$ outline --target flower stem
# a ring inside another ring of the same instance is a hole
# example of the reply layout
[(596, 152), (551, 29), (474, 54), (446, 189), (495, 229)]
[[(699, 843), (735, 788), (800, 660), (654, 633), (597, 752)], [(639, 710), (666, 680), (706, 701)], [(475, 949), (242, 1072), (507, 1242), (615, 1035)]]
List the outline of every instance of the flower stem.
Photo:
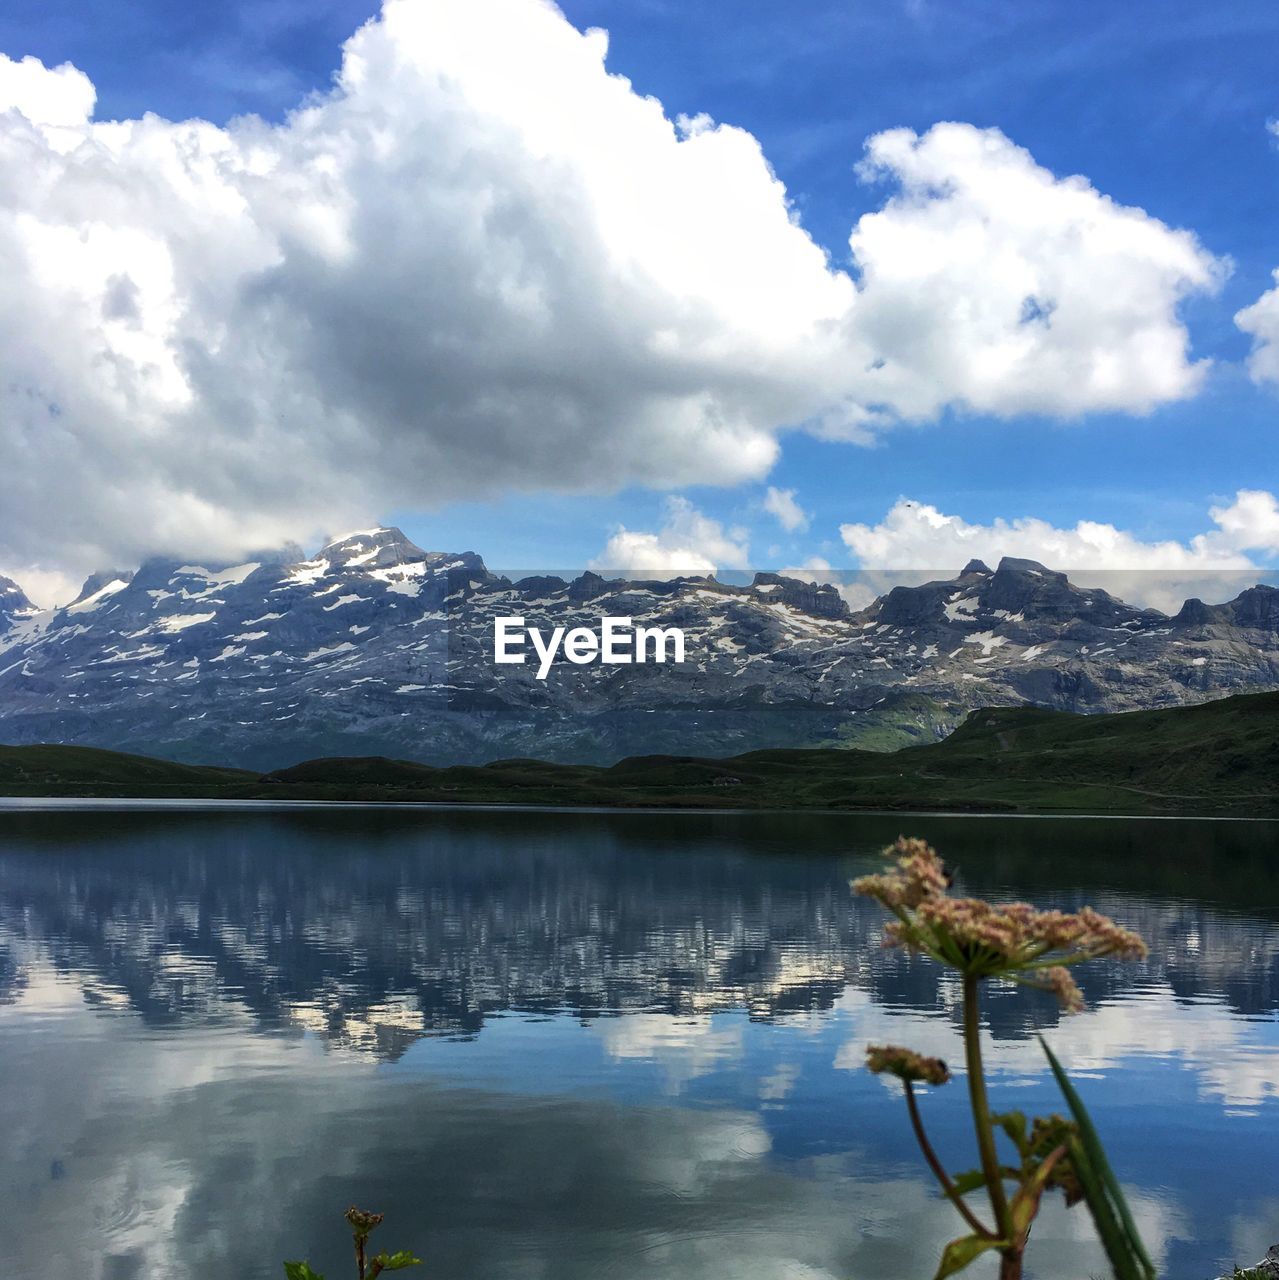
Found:
[(978, 995), (978, 979), (966, 973), (963, 978), (964, 1024), (963, 1032), (970, 1099), (981, 1163), (998, 1231), (1004, 1239), (1011, 1240), (1011, 1221), (993, 1131), (981, 1053)]
[(912, 1082), (908, 1079), (904, 1082), (908, 1108), (916, 1138), (925, 1158), (947, 1197), (976, 1234), (992, 1239), (997, 1237), (973, 1213), (956, 1188), (937, 1156), (924, 1130), (915, 1095)]

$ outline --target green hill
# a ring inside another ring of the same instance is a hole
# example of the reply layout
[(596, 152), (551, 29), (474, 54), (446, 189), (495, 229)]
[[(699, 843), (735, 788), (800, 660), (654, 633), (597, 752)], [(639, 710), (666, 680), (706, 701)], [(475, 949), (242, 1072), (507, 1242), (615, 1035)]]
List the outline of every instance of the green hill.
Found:
[(47, 747), (0, 748), (0, 794), (183, 796), (647, 807), (832, 808), (1156, 814), (1211, 814), (1279, 817), (1279, 692), (1234, 697), (1188, 708), (1088, 716), (1030, 708), (992, 708), (975, 712), (945, 740), (892, 752), (830, 749), (761, 751), (724, 759), (669, 756), (634, 757), (605, 768), (517, 760), (443, 768), (377, 757), (320, 759), (260, 776), (77, 748)]
[(0, 746), (0, 794), (13, 796), (82, 794), (89, 795), (116, 794), (112, 788), (124, 788), (118, 794), (146, 795), (166, 793), (204, 795), (204, 788), (221, 788), (240, 783), (257, 782), (257, 773), (215, 767), (186, 765), (154, 758), (85, 747), (52, 745)]

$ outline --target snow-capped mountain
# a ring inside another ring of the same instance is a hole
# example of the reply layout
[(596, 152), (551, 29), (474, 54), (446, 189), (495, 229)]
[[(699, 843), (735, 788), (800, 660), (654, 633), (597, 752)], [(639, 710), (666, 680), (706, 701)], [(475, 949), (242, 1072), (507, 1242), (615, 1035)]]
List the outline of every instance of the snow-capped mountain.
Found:
[[(506, 578), (491, 573), (477, 554), (426, 553), (394, 529), (377, 528), (332, 541), (309, 560), (293, 549), (225, 568), (152, 560), (137, 570), (94, 574), (74, 603), (55, 611), (37, 612), (15, 584), (0, 579), (0, 741), (92, 744), (188, 760), (268, 768), (319, 755), (383, 754), (440, 763), (522, 756), (599, 762), (641, 753), (723, 754), (763, 747), (837, 743), (884, 748), (944, 735), (973, 707), (1031, 702), (1079, 711), (1107, 711), (1195, 702), (1236, 692), (1279, 687), (1279, 590), (1258, 585), (1222, 606), (1189, 601), (1176, 616), (1135, 608), (1030, 561), (1003, 559), (995, 570), (973, 561), (955, 579), (893, 589), (864, 610), (852, 611), (836, 589), (767, 573), (740, 587), (703, 577), (640, 582), (598, 576)], [(684, 630), (686, 662), (660, 666), (556, 663), (543, 681), (535, 665), (494, 664), (494, 618), (522, 616), (530, 627), (598, 628), (602, 615)]]

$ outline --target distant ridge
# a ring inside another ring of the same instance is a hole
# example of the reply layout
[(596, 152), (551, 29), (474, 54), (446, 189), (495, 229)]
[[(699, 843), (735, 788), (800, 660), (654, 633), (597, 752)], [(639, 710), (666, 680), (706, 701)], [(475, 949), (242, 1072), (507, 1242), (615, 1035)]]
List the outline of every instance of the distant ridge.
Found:
[(266, 774), (182, 765), (108, 752), (57, 746), (0, 747), (0, 795), (94, 796), (615, 806), (638, 807), (922, 809), (983, 812), (1216, 815), (1279, 818), (1279, 692), (1233, 697), (1193, 707), (1086, 717), (1035, 708), (991, 708), (974, 711), (950, 737), (939, 743), (884, 753), (833, 749), (757, 751), (725, 759), (660, 755), (629, 758), (607, 768), (518, 760), (445, 768), (379, 757), (318, 759)]

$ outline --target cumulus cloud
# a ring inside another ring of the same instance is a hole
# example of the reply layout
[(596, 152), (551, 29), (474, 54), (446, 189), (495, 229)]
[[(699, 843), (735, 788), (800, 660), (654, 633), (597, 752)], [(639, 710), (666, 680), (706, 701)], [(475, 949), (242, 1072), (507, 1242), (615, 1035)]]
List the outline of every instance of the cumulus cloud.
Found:
[(1279, 384), (1279, 269), (1273, 273), (1276, 284), (1253, 304), (1237, 312), (1234, 318), (1237, 326), (1253, 338), (1253, 347), (1248, 360), (1248, 370), (1254, 382)]
[(1189, 293), (1214, 291), (1228, 268), (1205, 251), (1190, 232), (1172, 230), (1142, 210), (1119, 205), (1077, 176), (1058, 179), (998, 131), (945, 122), (920, 136), (908, 129), (893, 129), (869, 139), (862, 176), (890, 180), (898, 189), (881, 210), (861, 217), (850, 240), (862, 288), (851, 320), (876, 359), (861, 396), (905, 418), (933, 417), (947, 403), (998, 414), (1038, 413), (1072, 415), (1103, 408), (1139, 412), (1195, 392), (1208, 365), (1188, 360), (1187, 333), (1176, 317), (1177, 303)]
[(847, 438), (953, 405), (1004, 414), (1146, 408), (1193, 392), (1204, 367), (1189, 360), (1178, 301), (1215, 285), (1221, 267), (1190, 235), (1107, 199), (1080, 178), (1057, 179), (998, 132), (949, 123), (920, 136), (899, 129), (870, 140), (865, 175), (891, 184), (886, 204), (854, 227), (852, 275), (835, 269), (805, 231), (753, 135), (703, 117), (674, 119), (606, 67), (606, 34), (576, 31), (547, 0), (388, 0), (381, 15), (349, 39), (333, 90), (305, 101), (282, 123), (93, 119), (94, 88), (80, 70), (0, 57), (0, 500), (0, 563), (84, 566), (157, 552), (228, 556), (384, 513), (518, 490), (604, 493), (624, 485), (731, 484), (764, 476), (777, 456), (779, 432), (799, 424)]
[(1107, 522), (1081, 521), (1071, 527), (1059, 527), (1037, 517), (997, 518), (989, 524), (971, 523), (928, 504), (901, 498), (878, 524), (846, 523), (839, 528), (844, 542), (865, 569), (914, 569), (955, 572), (969, 559), (982, 559), (993, 567), (1003, 555), (1030, 559), (1069, 573), (1076, 582), (1101, 586), (1134, 602), (1176, 608), (1187, 595), (1221, 599), (1258, 580), (1258, 564), (1247, 552), (1271, 553), (1279, 549), (1279, 504), (1272, 492), (1240, 489), (1230, 504), (1210, 507), (1208, 515), (1215, 528), (1182, 542), (1171, 540), (1148, 542)]
[(0, 113), (16, 111), (33, 124), (43, 126), (77, 128), (92, 114), (96, 101), (96, 91), (89, 78), (68, 62), (50, 70), (39, 59), (29, 56), (16, 61), (0, 53)]
[(923, 503), (901, 498), (878, 525), (847, 523), (839, 527), (843, 540), (865, 567), (928, 568), (960, 564), (971, 557), (994, 561), (1005, 555), (1036, 559), (1058, 569), (1228, 569), (1253, 567), (1246, 549), (1279, 550), (1279, 506), (1273, 493), (1257, 490), (1239, 490), (1230, 505), (1210, 507), (1209, 515), (1217, 529), (1193, 536), (1187, 544), (1175, 541), (1145, 542), (1111, 524), (1082, 520), (1071, 528), (1060, 528), (1033, 517), (994, 520), (990, 525), (973, 524)]
[[(1236, 313), (1234, 320), (1237, 326), (1253, 338), (1253, 346), (1248, 362), (1249, 373), (1255, 383), (1279, 383), (1279, 269), (1273, 272), (1275, 286), (1261, 295), (1256, 302)], [(1279, 138), (1279, 121), (1270, 121), (1267, 126), (1270, 132)]]
[(810, 517), (797, 501), (794, 488), (784, 490), (771, 486), (767, 489), (763, 504), (765, 511), (775, 517), (785, 530), (789, 532), (801, 531), (808, 528)]
[(725, 530), (721, 523), (705, 515), (684, 497), (672, 496), (666, 500), (667, 522), (656, 532), (634, 531), (620, 525), (600, 554), (588, 567), (646, 577), (665, 577), (686, 574), (712, 574), (720, 568), (743, 568), (750, 557), (745, 531), (739, 528)]

